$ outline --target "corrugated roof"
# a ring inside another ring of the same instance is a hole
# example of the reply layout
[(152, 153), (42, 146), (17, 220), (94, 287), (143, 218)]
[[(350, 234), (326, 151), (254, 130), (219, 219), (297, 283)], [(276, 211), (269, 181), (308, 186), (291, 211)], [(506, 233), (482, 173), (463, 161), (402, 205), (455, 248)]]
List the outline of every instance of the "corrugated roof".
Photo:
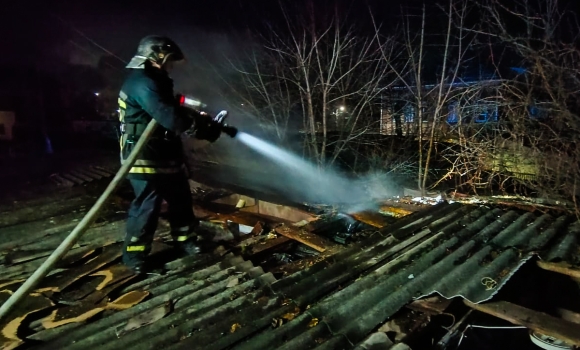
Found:
[[(359, 248), (355, 247), (336, 255), (340, 260), (332, 266), (307, 277), (299, 275), (310, 274), (307, 270), (275, 283), (272, 287), (288, 285), (295, 289), (291, 281), (299, 284), (308, 279), (320, 287), (334, 280), (343, 286), (345, 281), (338, 277), (324, 278), (334, 267), (356, 278), (366, 266), (371, 271), (347, 286), (324, 298), (288, 324), (270, 332), (263, 332), (235, 349), (266, 349), (270, 348), (289, 349), (303, 348), (330, 349), (350, 348), (406, 304), (416, 298), (437, 292), (447, 297), (462, 296), (473, 302), (480, 302), (488, 299), (496, 293), (516, 270), (535, 252), (549, 259), (566, 259), (578, 252), (578, 222), (565, 215), (555, 219), (546, 215), (538, 216), (528, 213), (521, 215), (517, 212), (491, 208), (442, 204), (422, 213), (405, 218), (394, 227), (382, 231), (397, 236), (411, 234), (405, 241), (398, 243), (391, 237), (372, 239)], [(308, 294), (293, 293), (299, 303), (308, 301)], [(320, 322), (316, 327), (309, 327), (314, 318)]]
[[(203, 328), (208, 320), (227, 319), (232, 309), (256, 301), (263, 293), (261, 286), (274, 282), (276, 278), (270, 273), (264, 273), (261, 267), (254, 267), (252, 263), (237, 256), (229, 255), (219, 262), (197, 260), (186, 258), (167, 264), (166, 268), (171, 269), (167, 275), (153, 277), (127, 287), (121, 292), (127, 292), (139, 289), (146, 289), (153, 296), (146, 301), (126, 310), (116, 312), (97, 321), (87, 324), (75, 323), (68, 326), (46, 330), (33, 335), (33, 339), (48, 342), (38, 347), (44, 349), (82, 349), (91, 348), (98, 345), (100, 349), (141, 348), (152, 342), (176, 340), (196, 328)], [(170, 312), (166, 316), (147, 326), (128, 331), (131, 325), (141, 322), (134, 317), (150, 313), (156, 309), (166, 307)]]
[[(313, 266), (277, 281), (249, 263), (230, 257), (230, 263), (206, 263), (181, 268), (164, 277), (156, 277), (130, 288), (146, 288), (153, 295), (149, 300), (127, 310), (118, 312), (86, 325), (72, 325), (72, 329), (56, 328), (44, 338), (52, 341), (38, 347), (44, 349), (83, 349), (89, 347), (103, 349), (150, 349), (160, 347), (171, 349), (352, 349), (402, 307), (418, 297), (438, 293), (448, 298), (460, 296), (477, 303), (490, 299), (529, 258), (537, 254), (544, 259), (578, 262), (580, 224), (573, 216), (554, 217), (488, 207), (443, 203), (426, 210), (409, 215), (365, 240), (331, 256)], [(132, 331), (120, 334), (130, 319), (162, 305), (173, 300), (174, 310), (162, 319)], [(183, 262), (168, 266), (174, 269)], [(237, 285), (231, 281), (238, 277)]]

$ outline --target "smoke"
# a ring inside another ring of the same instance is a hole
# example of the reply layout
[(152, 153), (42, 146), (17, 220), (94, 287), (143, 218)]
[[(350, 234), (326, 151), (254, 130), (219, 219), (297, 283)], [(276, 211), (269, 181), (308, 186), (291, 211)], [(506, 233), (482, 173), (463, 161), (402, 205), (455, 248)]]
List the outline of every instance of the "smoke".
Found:
[[(339, 206), (346, 212), (355, 212), (375, 208), (378, 200), (387, 198), (396, 194), (396, 189), (393, 182), (389, 178), (387, 174), (375, 173), (356, 178), (347, 177), (332, 169), (320, 168), (297, 155), (273, 144), (241, 131), (235, 139), (219, 142), (227, 145), (227, 155), (221, 154), (221, 159), (228, 165), (227, 170), (214, 174), (216, 178), (224, 182), (233, 183), (239, 186), (274, 194), (296, 202), (304, 202)], [(248, 147), (240, 147), (240, 143)]]

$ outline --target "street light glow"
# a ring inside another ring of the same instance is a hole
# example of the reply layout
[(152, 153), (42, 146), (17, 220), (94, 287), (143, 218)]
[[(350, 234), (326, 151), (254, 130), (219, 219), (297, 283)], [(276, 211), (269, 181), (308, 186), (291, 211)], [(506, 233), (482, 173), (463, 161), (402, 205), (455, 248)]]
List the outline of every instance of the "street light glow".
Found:
[(345, 111), (345, 107), (344, 106), (340, 106), (339, 109), (341, 112)]
[(94, 95), (98, 97), (100, 93), (98, 92), (93, 93), (96, 94)]

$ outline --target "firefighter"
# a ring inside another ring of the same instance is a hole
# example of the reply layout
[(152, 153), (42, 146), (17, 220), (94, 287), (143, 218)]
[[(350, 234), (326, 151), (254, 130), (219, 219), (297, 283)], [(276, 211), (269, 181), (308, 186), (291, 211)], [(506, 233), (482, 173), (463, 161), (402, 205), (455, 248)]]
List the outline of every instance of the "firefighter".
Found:
[(188, 255), (199, 253), (199, 248), (196, 244), (195, 228), (200, 224), (193, 211), (191, 194), (185, 171), (181, 134), (186, 131), (193, 131), (197, 138), (214, 142), (220, 137), (220, 124), (205, 114), (199, 113), (180, 107), (173, 90), (173, 83), (168, 74), (175, 62), (183, 60), (184, 56), (180, 49), (171, 39), (161, 36), (147, 36), (140, 41), (136, 54), (126, 67), (132, 70), (121, 88), (118, 101), (121, 126), (121, 163), (126, 159), (151, 119), (155, 119), (159, 125), (134, 165), (129, 171), (128, 178), (134, 190), (135, 198), (130, 205), (126, 228), (126, 235), (123, 250), (123, 263), (129, 267), (136, 273), (143, 273), (145, 256), (150, 252), (163, 200), (168, 204), (168, 218), (174, 243), (177, 249)]

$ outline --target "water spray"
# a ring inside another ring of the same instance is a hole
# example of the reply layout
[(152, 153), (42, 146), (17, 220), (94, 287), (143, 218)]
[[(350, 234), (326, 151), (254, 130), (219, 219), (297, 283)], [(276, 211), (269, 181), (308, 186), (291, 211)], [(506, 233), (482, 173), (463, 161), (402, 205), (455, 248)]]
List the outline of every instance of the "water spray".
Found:
[[(301, 199), (315, 203), (341, 205), (346, 212), (355, 212), (367, 210), (375, 206), (365, 187), (367, 181), (350, 179), (330, 169), (323, 169), (295, 154), (264, 140), (244, 132), (239, 132), (237, 128), (225, 123), (228, 112), (223, 110), (211, 119), (220, 126), (221, 132), (239, 141), (251, 149), (279, 165), (282, 172), (276, 176), (276, 171), (269, 174), (274, 176), (267, 179), (262, 185), (271, 185), (278, 180), (278, 189), (287, 195), (300, 195)], [(206, 107), (203, 103), (193, 98), (182, 95), (178, 95), (180, 105), (196, 111), (202, 115), (208, 115), (204, 112), (199, 112), (199, 107)]]
[(239, 132), (236, 138), (247, 146), (260, 153), (281, 165), (282, 165), (305, 174), (308, 177), (317, 178), (319, 175), (317, 167), (294, 154), (256, 137), (244, 132)]
[(280, 174), (269, 173), (273, 176), (267, 180), (269, 185), (277, 181), (279, 190), (287, 195), (300, 194), (300, 197), (314, 203), (338, 205), (345, 206), (345, 210), (349, 213), (351, 208), (356, 211), (370, 209), (372, 200), (365, 188), (365, 180), (350, 179), (330, 169), (322, 169), (299, 156), (261, 139), (244, 132), (239, 132), (236, 137), (240, 142), (279, 165), (281, 170)]

